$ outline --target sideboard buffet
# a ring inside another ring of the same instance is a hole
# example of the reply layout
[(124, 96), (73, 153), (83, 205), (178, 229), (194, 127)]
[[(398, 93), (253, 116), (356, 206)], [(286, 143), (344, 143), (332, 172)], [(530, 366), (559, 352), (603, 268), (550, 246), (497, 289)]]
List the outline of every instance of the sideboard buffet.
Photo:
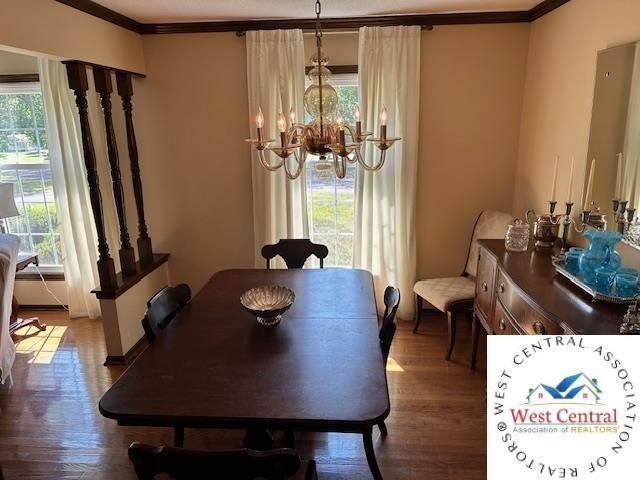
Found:
[(472, 334), (472, 349), (471, 368), (475, 367), (480, 327), (490, 334), (540, 335), (585, 334), (618, 334), (626, 306), (593, 301), (592, 297), (555, 272), (552, 262), (552, 255), (558, 251), (529, 249), (525, 252), (507, 252), (503, 240), (479, 240), (479, 255), (477, 272)]

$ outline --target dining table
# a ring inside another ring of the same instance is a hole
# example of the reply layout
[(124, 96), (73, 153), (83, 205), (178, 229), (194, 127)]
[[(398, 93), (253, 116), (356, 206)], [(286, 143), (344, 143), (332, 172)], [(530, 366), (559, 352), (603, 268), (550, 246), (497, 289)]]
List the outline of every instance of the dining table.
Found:
[[(218, 271), (133, 362), (106, 392), (99, 402), (99, 410), (105, 417), (117, 420), (118, 425), (184, 428), (208, 428), (305, 432), (339, 432), (359, 434), (363, 437), (365, 456), (374, 479), (382, 479), (373, 448), (373, 428), (388, 416), (390, 407), (385, 368), (378, 336), (378, 320), (372, 274), (368, 271), (356, 269), (325, 268), (321, 269), (238, 269)], [(277, 326), (263, 326), (240, 304), (240, 295), (249, 289), (264, 285), (282, 285), (294, 291), (295, 301)]]

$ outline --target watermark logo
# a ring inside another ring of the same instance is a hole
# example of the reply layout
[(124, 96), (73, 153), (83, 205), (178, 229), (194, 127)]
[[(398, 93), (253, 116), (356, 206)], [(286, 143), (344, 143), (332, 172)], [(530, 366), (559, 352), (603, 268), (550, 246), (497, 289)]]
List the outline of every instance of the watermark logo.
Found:
[(599, 479), (624, 478), (640, 451), (640, 441), (635, 437), (637, 407), (635, 367), (640, 369), (640, 337), (606, 336), (573, 337), (491, 336), (488, 340), (488, 383), (487, 408), (488, 480), (522, 478), (588, 478)]

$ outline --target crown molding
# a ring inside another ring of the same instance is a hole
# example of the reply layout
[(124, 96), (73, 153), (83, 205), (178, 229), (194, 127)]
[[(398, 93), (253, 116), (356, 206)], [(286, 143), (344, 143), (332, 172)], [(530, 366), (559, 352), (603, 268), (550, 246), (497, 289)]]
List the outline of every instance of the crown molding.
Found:
[[(322, 18), (323, 29), (355, 29), (365, 26), (419, 25), (425, 27), (440, 25), (490, 24), (509, 23), (528, 23), (534, 21), (570, 1), (571, 0), (545, 0), (529, 10), (522, 11), (431, 14), (370, 16), (358, 17), (344, 17)], [(89, 0), (54, 0), (137, 33), (144, 34), (164, 34), (222, 32), (300, 28), (304, 30), (314, 30), (316, 18), (224, 21), (169, 23), (154, 23), (144, 24)]]
[(142, 24), (139, 22), (101, 5), (90, 0), (54, 0), (58, 2), (96, 17), (121, 27), (137, 33), (142, 33)]

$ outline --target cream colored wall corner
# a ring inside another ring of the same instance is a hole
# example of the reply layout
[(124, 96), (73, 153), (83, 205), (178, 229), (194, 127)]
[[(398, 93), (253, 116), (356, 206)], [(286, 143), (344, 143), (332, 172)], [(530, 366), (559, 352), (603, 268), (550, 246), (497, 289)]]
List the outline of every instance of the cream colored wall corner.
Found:
[(599, 50), (640, 39), (640, 2), (627, 0), (573, 0), (532, 23), (528, 58), (513, 209), (518, 213), (532, 207), (541, 210), (545, 208), (551, 188), (549, 177), (552, 173), (555, 155), (561, 155), (562, 163), (559, 170), (558, 202), (565, 202), (569, 172), (569, 156), (575, 155), (574, 203), (579, 204), (584, 182), (597, 57)]
[(161, 289), (169, 283), (169, 267), (167, 261), (142, 279), (131, 288), (115, 299), (101, 299), (100, 303), (105, 340), (108, 357), (123, 357), (131, 350), (144, 335), (144, 331), (142, 327), (141, 322), (146, 311), (146, 301)]
[(501, 25), (436, 26), (433, 31), (423, 32), (421, 55), (420, 141), (417, 204), (418, 277), (458, 276), (463, 270), (473, 226), (478, 215), (484, 208), (511, 212), (512, 203), (529, 33), (529, 24), (507, 24)]
[(171, 279), (173, 283), (186, 282), (196, 293), (218, 269), (253, 267), (253, 232), (251, 158), (249, 148), (243, 140), (249, 136), (245, 40), (231, 33), (149, 35), (143, 37), (148, 77), (134, 83), (134, 114), (144, 192), (146, 216), (155, 251), (171, 253)]
[(145, 69), (141, 35), (110, 23), (53, 0), (2, 0), (0, 8), (0, 46), (20, 52), (41, 54), (64, 59), (75, 59), (142, 73)]

